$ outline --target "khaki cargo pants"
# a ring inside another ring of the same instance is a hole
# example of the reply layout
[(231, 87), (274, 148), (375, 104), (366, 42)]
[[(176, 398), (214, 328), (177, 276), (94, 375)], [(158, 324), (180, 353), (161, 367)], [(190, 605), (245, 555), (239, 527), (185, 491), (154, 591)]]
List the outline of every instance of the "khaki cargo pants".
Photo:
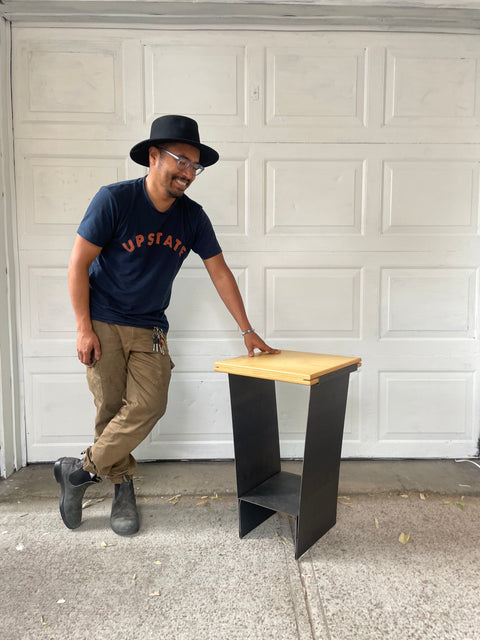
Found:
[(93, 328), (100, 341), (102, 353), (101, 358), (92, 366), (87, 368), (87, 380), (96, 405), (95, 433), (94, 444), (86, 450), (83, 468), (88, 471), (108, 478), (113, 482), (121, 482), (124, 475), (133, 476), (137, 464), (131, 453), (149, 434), (157, 422), (166, 412), (168, 390), (173, 364), (170, 359), (166, 342), (164, 353), (153, 351), (152, 329), (147, 329), (109, 324), (93, 320)]

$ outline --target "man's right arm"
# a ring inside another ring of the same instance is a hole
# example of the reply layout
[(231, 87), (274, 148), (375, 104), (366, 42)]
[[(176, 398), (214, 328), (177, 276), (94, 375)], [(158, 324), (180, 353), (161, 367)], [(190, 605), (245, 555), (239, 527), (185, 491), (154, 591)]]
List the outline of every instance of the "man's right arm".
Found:
[(76, 320), (78, 333), (77, 342), (77, 351), (79, 360), (86, 365), (93, 365), (92, 356), (97, 361), (101, 355), (100, 343), (93, 329), (90, 315), (89, 276), (89, 268), (101, 251), (101, 247), (93, 244), (78, 235), (71, 253), (68, 271), (69, 292)]

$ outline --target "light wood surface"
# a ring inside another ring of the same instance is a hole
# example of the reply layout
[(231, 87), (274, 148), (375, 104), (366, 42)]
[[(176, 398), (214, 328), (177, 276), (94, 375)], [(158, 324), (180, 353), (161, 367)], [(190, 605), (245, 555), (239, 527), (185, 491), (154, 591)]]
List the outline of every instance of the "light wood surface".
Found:
[(284, 351), (278, 354), (257, 354), (253, 357), (247, 356), (242, 356), (216, 362), (213, 367), (216, 371), (251, 377), (288, 382), (310, 386), (316, 384), (322, 375), (356, 364), (361, 366), (361, 358), (293, 351)]

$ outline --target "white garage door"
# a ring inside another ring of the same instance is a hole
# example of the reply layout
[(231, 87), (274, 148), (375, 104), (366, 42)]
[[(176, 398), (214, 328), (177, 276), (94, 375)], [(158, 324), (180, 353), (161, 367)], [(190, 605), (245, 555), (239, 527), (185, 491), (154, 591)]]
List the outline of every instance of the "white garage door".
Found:
[[(93, 403), (76, 356), (74, 319), (67, 292), (67, 263), (76, 230), (91, 197), (102, 184), (140, 176), (139, 167), (127, 159), (129, 148), (147, 135), (154, 116), (180, 112), (198, 119), (203, 139), (221, 152), (221, 162), (204, 173), (191, 188), (191, 195), (207, 209), (243, 293), (253, 325), (271, 344), (285, 349), (362, 356), (363, 366), (351, 379), (343, 456), (444, 457), (475, 455), (479, 433), (478, 390), (478, 318), (480, 102), (480, 42), (477, 36), (327, 32), (165, 31), (15, 27), (13, 33), (13, 88), (24, 387), (28, 462), (47, 461), (62, 455), (77, 455), (92, 438)], [(170, 347), (176, 363), (167, 414), (137, 453), (140, 458), (220, 458), (233, 456), (227, 377), (212, 371), (213, 361), (244, 353), (238, 330), (220, 302), (199, 259), (189, 258), (176, 283), (170, 313)], [(283, 456), (302, 455), (306, 389), (282, 384), (279, 395)]]

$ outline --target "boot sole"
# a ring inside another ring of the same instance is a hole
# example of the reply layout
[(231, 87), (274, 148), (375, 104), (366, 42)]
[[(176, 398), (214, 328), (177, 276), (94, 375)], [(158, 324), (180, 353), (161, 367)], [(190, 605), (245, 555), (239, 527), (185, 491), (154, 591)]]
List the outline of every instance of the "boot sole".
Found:
[(113, 532), (120, 536), (130, 536), (134, 535), (139, 532), (140, 527), (138, 525), (134, 530), (128, 531), (123, 531), (117, 530), (113, 527), (111, 523), (110, 524), (111, 528)]

